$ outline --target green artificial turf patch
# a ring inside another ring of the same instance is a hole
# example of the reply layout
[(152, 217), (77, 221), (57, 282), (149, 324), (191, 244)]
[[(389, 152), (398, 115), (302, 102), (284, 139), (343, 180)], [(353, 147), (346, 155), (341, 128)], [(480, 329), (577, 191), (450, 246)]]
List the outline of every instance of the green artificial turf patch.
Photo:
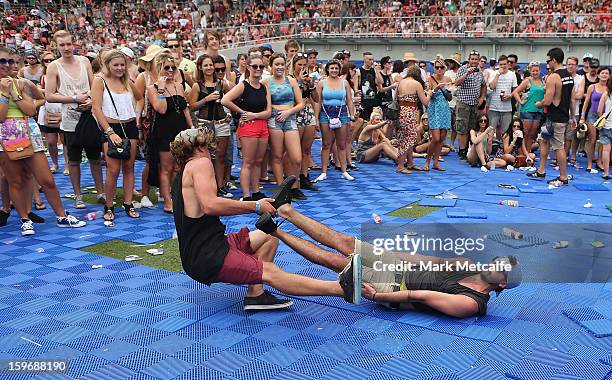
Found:
[[(82, 193), (82, 199), (85, 203), (94, 204), (98, 204), (97, 193), (94, 186), (85, 188), (89, 192), (85, 193)], [(123, 189), (118, 187), (115, 196), (115, 204), (121, 206), (123, 203)], [(158, 200), (156, 193), (152, 190), (149, 198), (153, 204), (156, 204)], [(135, 201), (140, 202), (142, 196), (134, 196), (133, 199)]]
[(420, 202), (416, 202), (402, 207), (387, 214), (387, 215), (395, 217), (406, 218), (420, 218), (436, 211), (442, 207), (436, 207), (420, 206)]
[[(180, 258), (177, 239), (169, 239), (155, 243), (146, 245), (120, 240), (112, 240), (99, 244), (81, 248), (81, 250), (88, 252), (118, 259), (123, 260), (129, 255), (139, 255), (142, 259), (133, 263), (135, 263), (174, 272), (178, 272), (182, 271), (181, 259)], [(161, 244), (163, 248), (163, 255), (153, 256), (145, 252), (149, 249), (159, 248)]]

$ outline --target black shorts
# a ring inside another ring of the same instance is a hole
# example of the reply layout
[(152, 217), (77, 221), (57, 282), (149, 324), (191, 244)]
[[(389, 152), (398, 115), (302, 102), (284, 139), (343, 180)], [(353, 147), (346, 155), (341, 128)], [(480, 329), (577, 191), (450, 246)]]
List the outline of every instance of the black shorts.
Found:
[[(123, 129), (120, 123), (109, 123), (109, 125), (117, 135), (123, 139), (138, 140), (138, 131), (135, 119), (132, 121), (123, 123)], [(125, 135), (124, 131), (125, 129)]]
[(39, 128), (42, 133), (59, 133), (61, 132), (58, 126), (56, 129), (55, 127), (47, 127), (43, 125), (39, 125)]
[(82, 153), (85, 149), (86, 158), (91, 162), (99, 162), (101, 156), (102, 150), (102, 146), (96, 147), (84, 147), (80, 145), (78, 141), (76, 141), (76, 136), (75, 132), (70, 132), (62, 131), (63, 135), (64, 143), (67, 149), (67, 155), (69, 163), (76, 163), (80, 164), (82, 161)]

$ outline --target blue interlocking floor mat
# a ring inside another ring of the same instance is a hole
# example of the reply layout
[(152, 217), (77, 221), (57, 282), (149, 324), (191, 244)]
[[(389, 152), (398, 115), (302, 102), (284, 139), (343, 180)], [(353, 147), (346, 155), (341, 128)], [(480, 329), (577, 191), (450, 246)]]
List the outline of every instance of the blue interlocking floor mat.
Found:
[[(36, 236), (22, 238), (14, 211), (7, 226), (0, 228), (0, 359), (61, 359), (70, 361), (66, 374), (20, 373), (0, 372), (0, 379), (349, 379), (495, 380), (500, 379), (606, 379), (612, 370), (612, 336), (595, 337), (591, 331), (606, 331), (598, 321), (608, 318), (612, 299), (612, 278), (606, 283), (526, 283), (489, 300), (487, 316), (456, 319), (437, 314), (392, 311), (365, 300), (357, 306), (332, 297), (293, 297), (294, 305), (289, 310), (247, 313), (241, 308), (246, 287), (219, 284), (209, 287), (195, 282), (183, 273), (174, 273), (84, 252), (81, 248), (119, 238), (145, 250), (174, 235), (173, 219), (158, 208), (140, 210), (142, 218), (136, 221), (118, 213), (115, 228), (106, 228), (99, 219), (76, 231), (56, 228), (50, 208), (40, 213), (48, 222), (36, 225)], [(372, 223), (371, 213), (381, 214), (384, 223), (396, 223), (408, 232), (415, 223), (542, 223), (543, 229), (550, 223), (611, 223), (612, 215), (604, 206), (610, 203), (604, 192), (578, 191), (573, 185), (553, 190), (549, 195), (520, 190), (519, 208), (499, 205), (506, 195), (485, 195), (502, 183), (544, 189), (546, 185), (528, 181), (523, 172), (494, 171), (487, 173), (468, 167), (453, 155), (446, 157), (444, 174), (436, 171), (397, 175), (390, 160), (360, 165), (353, 183), (341, 179), (338, 173), (330, 172), (328, 180), (318, 184), (319, 192), (306, 192), (309, 198), (294, 205), (299, 211), (343, 233), (361, 237), (363, 223)], [(443, 209), (418, 219), (396, 218), (384, 214), (428, 197), (442, 194), (455, 200), (457, 208), (484, 210), (488, 219), (450, 219)], [(281, 243), (274, 262), (289, 272), (334, 281), (338, 274), (309, 262)], [(491, 235), (501, 253), (513, 249), (534, 250), (523, 265), (538, 265), (546, 257), (541, 248), (550, 246), (551, 241), (534, 233), (519, 241)], [(246, 226), (253, 228), (257, 215), (242, 215), (223, 219), (229, 233)], [(584, 256), (571, 250), (554, 252), (577, 268), (583, 266)], [(96, 204), (75, 211), (70, 200), (63, 199), (65, 207), (79, 217), (102, 208)], [(57, 174), (55, 178), (61, 194), (73, 192), (67, 177)], [(574, 182), (600, 184), (600, 179), (570, 170), (576, 176)], [(599, 255), (599, 267), (610, 268), (612, 257), (603, 248)], [(84, 187), (93, 184), (87, 165), (82, 170)], [(289, 223), (284, 223), (285, 231), (311, 240)], [(599, 234), (597, 238), (612, 246), (607, 234)], [(140, 177), (143, 162), (138, 162), (136, 179)], [(275, 186), (266, 184), (264, 191), (271, 194)], [(321, 144), (317, 140), (312, 151), (318, 152)], [(582, 207), (589, 200), (593, 208)]]

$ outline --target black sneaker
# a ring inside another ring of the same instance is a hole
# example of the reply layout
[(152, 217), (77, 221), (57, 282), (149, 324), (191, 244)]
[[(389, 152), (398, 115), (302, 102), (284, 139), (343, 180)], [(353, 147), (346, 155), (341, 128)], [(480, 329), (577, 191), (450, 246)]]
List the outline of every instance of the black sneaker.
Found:
[(235, 181), (239, 179), (239, 177), (232, 175), (230, 175), (230, 179), (231, 181)]
[(338, 274), (339, 282), (344, 292), (344, 299), (348, 302), (355, 304), (359, 304), (361, 299), (362, 275), (362, 269), (361, 254), (355, 254), (350, 257), (350, 261), (344, 269)]
[(218, 189), (217, 195), (218, 197), (229, 198), (233, 198), (233, 194), (232, 194), (228, 191), (227, 191), (225, 187), (222, 187)]
[(45, 221), (46, 220), (33, 212), (30, 212), (28, 215), (29, 220), (30, 220), (34, 223), (44, 223)]
[(10, 211), (8, 212), (3, 211), (5, 210), (0, 210), (0, 227), (5, 226), (7, 223), (8, 219), (10, 215)]
[(266, 233), (266, 234), (270, 234), (276, 231), (278, 226), (272, 218), (269, 212), (264, 212), (255, 224), (256, 228)]
[(560, 177), (556, 177), (555, 179), (547, 181), (548, 184), (550, 184), (558, 186), (564, 185), (568, 185), (569, 183), (570, 178), (562, 179)]
[(300, 187), (303, 189), (311, 191), (318, 191), (318, 188), (312, 184), (312, 183), (309, 179), (309, 178), (303, 175), (300, 175)]
[(251, 196), (253, 199), (255, 201), (269, 197), (266, 194), (261, 191), (259, 191), (257, 192), (252, 194)]
[(243, 197), (242, 196), (241, 201), (254, 201), (256, 200), (252, 197), (254, 196), (249, 196), (245, 197)]
[(275, 200), (271, 205), (276, 209), (287, 203), (291, 203), (292, 188), (291, 188), (298, 178), (292, 175), (286, 178), (280, 185), (280, 189), (272, 196)]
[(537, 170), (526, 174), (528, 177), (533, 178), (544, 178), (546, 177), (546, 173), (539, 173)]
[(291, 192), (291, 198), (295, 200), (306, 200), (307, 198), (304, 194), (300, 189), (292, 189)]
[(243, 303), (245, 311), (258, 310), (265, 310), (284, 309), (289, 307), (293, 305), (293, 302), (291, 300), (281, 299), (276, 297), (266, 290), (262, 294), (256, 297), (244, 297)]

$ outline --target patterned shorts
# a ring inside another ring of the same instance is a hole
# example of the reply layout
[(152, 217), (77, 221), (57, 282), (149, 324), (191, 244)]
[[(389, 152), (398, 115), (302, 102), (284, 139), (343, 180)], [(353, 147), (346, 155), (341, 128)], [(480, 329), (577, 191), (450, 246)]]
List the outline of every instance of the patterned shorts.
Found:
[(304, 108), (303, 110), (296, 114), (296, 118), (298, 129), (302, 129), (308, 126), (312, 126), (316, 125), (316, 121), (315, 114), (314, 110), (312, 106), (308, 104)]

